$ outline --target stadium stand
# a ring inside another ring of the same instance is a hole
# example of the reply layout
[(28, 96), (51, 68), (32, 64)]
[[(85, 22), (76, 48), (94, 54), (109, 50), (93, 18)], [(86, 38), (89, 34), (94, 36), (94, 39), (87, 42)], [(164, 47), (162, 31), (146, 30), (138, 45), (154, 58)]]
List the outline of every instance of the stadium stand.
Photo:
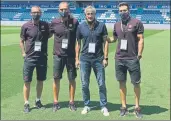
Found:
[[(1, 21), (25, 21), (31, 19), (30, 14), (30, 8), (35, 5), (37, 5), (41, 7), (43, 12), (41, 19), (48, 21), (50, 21), (54, 18), (55, 18), (59, 16), (57, 12), (58, 10), (59, 1), (2, 1), (1, 4)], [(132, 17), (136, 18), (142, 21), (147, 24), (151, 21), (158, 22), (161, 24), (164, 23), (170, 23), (170, 1), (129, 1), (131, 12)], [(119, 18), (118, 10), (118, 6), (119, 1), (95, 1), (91, 2), (91, 1), (84, 2), (74, 1), (76, 2), (70, 1), (70, 7), (74, 17), (75, 17), (80, 21), (81, 21), (85, 19), (84, 12), (84, 8), (88, 5), (93, 5), (97, 10), (96, 18), (104, 22), (107, 20), (113, 20), (118, 21), (120, 17)]]

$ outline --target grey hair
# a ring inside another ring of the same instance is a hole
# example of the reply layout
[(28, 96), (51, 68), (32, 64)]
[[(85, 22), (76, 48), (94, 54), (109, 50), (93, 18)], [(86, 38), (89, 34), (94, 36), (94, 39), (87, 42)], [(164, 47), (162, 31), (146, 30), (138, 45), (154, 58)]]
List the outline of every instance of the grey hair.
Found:
[(90, 10), (94, 13), (96, 13), (96, 9), (92, 6), (87, 6), (84, 10), (85, 15), (89, 9)]

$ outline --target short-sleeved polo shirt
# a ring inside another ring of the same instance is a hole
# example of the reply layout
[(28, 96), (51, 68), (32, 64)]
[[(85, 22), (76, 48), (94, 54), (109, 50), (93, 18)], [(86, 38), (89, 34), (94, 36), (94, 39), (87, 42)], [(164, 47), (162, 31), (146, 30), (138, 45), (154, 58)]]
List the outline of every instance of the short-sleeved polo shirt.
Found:
[[(50, 25), (50, 31), (53, 35), (54, 33), (54, 49), (53, 53), (54, 55), (63, 56), (71, 57), (75, 58), (75, 49), (76, 35), (76, 31), (79, 24), (78, 20), (74, 18), (72, 18), (73, 22), (73, 29), (71, 30), (69, 30), (65, 24), (65, 22), (61, 21), (61, 18), (56, 18), (54, 19), (53, 19)], [(68, 47), (67, 49), (63, 49), (62, 46), (62, 40), (64, 39), (68, 39), (69, 43), (68, 41)]]
[[(106, 30), (106, 25), (103, 23), (96, 21), (95, 22), (94, 28), (92, 29), (91, 30), (87, 22), (86, 21), (84, 22), (78, 26), (77, 33), (77, 40), (82, 43), (81, 57), (84, 57), (89, 59), (102, 57), (104, 55), (103, 48), (103, 41), (104, 43), (103, 37), (108, 35), (107, 28)], [(95, 43), (95, 53), (90, 53), (88, 52), (89, 44), (90, 43)]]
[[(26, 57), (39, 57), (43, 55), (47, 55), (47, 48), (49, 33), (49, 25), (48, 23), (43, 21), (39, 21), (39, 24), (34, 24), (31, 20), (21, 26), (21, 31), (20, 36), (21, 40), (25, 41), (25, 49)], [(41, 46), (41, 50), (40, 52), (36, 51), (34, 51), (35, 42), (38, 41), (42, 43)]]
[[(141, 21), (137, 19), (133, 18), (130, 18), (130, 19), (127, 24), (127, 25), (122, 24), (121, 21), (116, 23), (115, 23), (113, 32), (113, 36), (117, 36), (118, 40), (118, 43), (115, 55), (115, 59), (133, 59), (137, 58), (138, 52), (138, 40), (139, 42), (137, 35), (139, 34), (143, 34), (144, 32), (144, 27)], [(127, 40), (127, 50), (122, 50), (120, 49), (121, 43), (121, 41), (122, 39)]]

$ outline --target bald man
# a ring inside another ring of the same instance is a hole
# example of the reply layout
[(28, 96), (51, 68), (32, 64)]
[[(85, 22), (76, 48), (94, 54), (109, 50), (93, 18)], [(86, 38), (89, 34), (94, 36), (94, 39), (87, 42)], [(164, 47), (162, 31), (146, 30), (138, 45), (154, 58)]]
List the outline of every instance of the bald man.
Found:
[(20, 46), (24, 60), (23, 73), (24, 85), (23, 89), (24, 97), (25, 104), (24, 102), (24, 112), (26, 113), (30, 112), (29, 98), (30, 92), (30, 82), (31, 84), (34, 68), (36, 68), (37, 76), (37, 87), (36, 85), (37, 96), (35, 102), (35, 106), (37, 109), (44, 108), (40, 100), (43, 88), (43, 81), (46, 80), (47, 68), (47, 49), (48, 39), (50, 36), (49, 31), (49, 27), (48, 23), (45, 22), (40, 20), (41, 15), (41, 11), (40, 7), (36, 6), (33, 6), (31, 9), (31, 13), (32, 19), (24, 24), (21, 28), (21, 32), (20, 35), (21, 39), (20, 42)]
[(54, 34), (54, 53), (53, 51), (54, 57), (54, 62), (53, 77), (54, 75), (53, 90), (54, 100), (53, 111), (55, 112), (60, 109), (59, 100), (58, 100), (60, 85), (60, 81), (62, 78), (63, 71), (65, 66), (66, 66), (68, 75), (69, 85), (69, 97), (70, 97), (68, 106), (71, 111), (76, 111), (76, 107), (74, 103), (74, 99), (76, 84), (75, 79), (77, 75), (75, 65), (75, 49), (76, 35), (76, 31), (78, 24), (79, 24), (77, 20), (71, 16), (69, 9), (68, 3), (66, 2), (61, 2), (59, 5), (59, 11), (60, 17), (52, 20), (50, 28), (51, 33)]

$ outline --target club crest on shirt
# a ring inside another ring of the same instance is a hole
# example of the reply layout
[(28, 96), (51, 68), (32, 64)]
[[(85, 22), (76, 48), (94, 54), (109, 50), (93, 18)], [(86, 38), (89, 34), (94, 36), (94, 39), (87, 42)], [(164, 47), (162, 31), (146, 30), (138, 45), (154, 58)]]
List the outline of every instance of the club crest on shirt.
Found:
[(128, 25), (128, 31), (132, 31), (132, 25)]
[(128, 28), (132, 28), (132, 25), (129, 25)]
[(41, 29), (41, 31), (45, 31), (45, 28), (42, 24)]
[(72, 27), (72, 24), (69, 24), (69, 27)]

